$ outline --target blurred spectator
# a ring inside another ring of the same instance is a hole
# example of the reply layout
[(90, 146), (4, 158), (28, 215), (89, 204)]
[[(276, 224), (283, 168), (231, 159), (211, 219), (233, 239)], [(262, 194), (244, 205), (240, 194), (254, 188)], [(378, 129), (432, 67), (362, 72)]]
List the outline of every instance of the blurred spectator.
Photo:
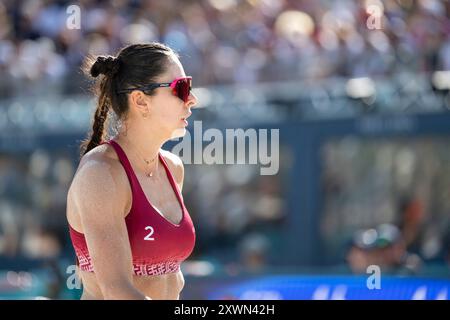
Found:
[(447, 225), (447, 230), (448, 230), (444, 237), (442, 251), (442, 259), (447, 266), (450, 274), (450, 225)]
[(352, 271), (357, 274), (366, 273), (367, 267), (371, 265), (375, 265), (380, 267), (381, 271), (391, 274), (407, 274), (411, 275), (419, 273), (422, 262), (418, 255), (409, 253), (406, 249), (404, 238), (397, 227), (391, 224), (383, 224), (374, 229), (359, 230), (355, 233), (352, 244), (347, 254), (346, 258), (349, 266)]
[(400, 206), (400, 222), (399, 222), (402, 233), (405, 240), (405, 244), (409, 249), (419, 253), (420, 248), (421, 234), (424, 222), (425, 216), (424, 209), (422, 204), (419, 199), (409, 197), (402, 199)]
[(377, 235), (375, 229), (370, 229), (368, 230), (358, 230), (353, 237), (346, 255), (346, 260), (349, 266), (353, 273), (358, 274), (365, 273), (368, 266), (374, 264), (370, 260), (371, 257), (369, 253), (374, 247)]
[(240, 245), (241, 262), (245, 271), (250, 272), (260, 272), (264, 270), (267, 265), (268, 254), (270, 249), (270, 243), (268, 238), (261, 234), (254, 233), (246, 236), (243, 240)]
[(403, 236), (398, 228), (391, 224), (384, 224), (377, 227), (378, 237), (376, 245), (378, 250), (380, 266), (390, 272), (398, 274), (417, 274), (420, 270), (422, 262), (418, 255), (407, 251), (405, 241)]

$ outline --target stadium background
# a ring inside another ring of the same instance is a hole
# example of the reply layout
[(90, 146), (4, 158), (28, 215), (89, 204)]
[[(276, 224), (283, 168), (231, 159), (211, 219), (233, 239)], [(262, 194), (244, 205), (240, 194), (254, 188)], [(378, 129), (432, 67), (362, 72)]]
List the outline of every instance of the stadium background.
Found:
[[(450, 2), (445, 0), (333, 1), (245, 0), (163, 1), (0, 1), (0, 299), (29, 299), (40, 295), (54, 299), (77, 299), (81, 291), (68, 289), (74, 256), (69, 239), (65, 214), (66, 193), (78, 163), (78, 142), (85, 137), (94, 105), (87, 81), (79, 71), (84, 54), (113, 54), (125, 44), (148, 41), (162, 41), (180, 52), (186, 73), (193, 76), (200, 105), (191, 118), (190, 133), (193, 121), (202, 121), (203, 128), (280, 129), (280, 172), (274, 176), (262, 176), (257, 165), (222, 165), (186, 164), (184, 197), (197, 228), (197, 243), (193, 255), (182, 267), (187, 281), (181, 299), (447, 299), (450, 288)], [(367, 265), (381, 266), (381, 290), (367, 289)], [(67, 29), (68, 6), (80, 6), (81, 29)]]

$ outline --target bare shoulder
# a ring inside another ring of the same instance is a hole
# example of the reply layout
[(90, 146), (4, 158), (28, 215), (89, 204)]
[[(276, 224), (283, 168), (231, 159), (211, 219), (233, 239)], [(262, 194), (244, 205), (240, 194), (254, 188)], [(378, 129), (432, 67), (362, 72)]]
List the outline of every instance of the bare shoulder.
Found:
[(180, 187), (181, 190), (182, 186), (184, 178), (184, 166), (182, 161), (180, 157), (169, 151), (161, 149), (160, 151), (162, 156), (163, 156), (167, 163), (177, 183)]
[(78, 206), (78, 210), (82, 211), (80, 207), (82, 205), (86, 209), (95, 209), (93, 208), (87, 208), (88, 205), (97, 207), (104, 205), (104, 202), (112, 202), (119, 207), (126, 207), (128, 195), (130, 191), (129, 183), (125, 171), (118, 158), (114, 150), (111, 146), (105, 144), (96, 147), (83, 156), (79, 166), (71, 184), (68, 195)]
[(84, 155), (81, 160), (73, 181), (74, 184), (82, 180), (91, 180), (102, 177), (115, 179), (113, 180), (119, 184), (126, 178), (126, 174), (115, 152), (112, 147), (106, 144), (104, 144), (94, 148)]

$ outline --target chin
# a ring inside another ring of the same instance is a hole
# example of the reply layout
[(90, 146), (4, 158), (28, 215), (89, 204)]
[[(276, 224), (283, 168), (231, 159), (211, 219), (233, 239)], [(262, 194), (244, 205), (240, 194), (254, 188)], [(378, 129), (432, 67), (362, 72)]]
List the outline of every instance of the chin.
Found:
[(179, 138), (184, 137), (186, 133), (186, 129), (184, 128), (180, 128), (176, 129), (176, 130), (172, 132), (171, 139)]

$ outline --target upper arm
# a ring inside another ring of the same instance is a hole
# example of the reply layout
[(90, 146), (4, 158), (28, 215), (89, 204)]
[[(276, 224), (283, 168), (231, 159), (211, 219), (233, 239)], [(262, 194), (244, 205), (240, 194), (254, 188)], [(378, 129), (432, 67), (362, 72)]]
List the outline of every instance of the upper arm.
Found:
[(181, 192), (182, 190), (184, 179), (184, 166), (182, 160), (176, 155), (168, 151), (163, 150), (162, 154), (166, 160), (166, 161), (173, 176)]
[(74, 200), (80, 216), (81, 224), (98, 282), (101, 289), (111, 291), (116, 286), (132, 283), (132, 256), (124, 217), (127, 203), (126, 190), (120, 176), (121, 174), (116, 164), (111, 161), (90, 160), (79, 171), (72, 187)]

